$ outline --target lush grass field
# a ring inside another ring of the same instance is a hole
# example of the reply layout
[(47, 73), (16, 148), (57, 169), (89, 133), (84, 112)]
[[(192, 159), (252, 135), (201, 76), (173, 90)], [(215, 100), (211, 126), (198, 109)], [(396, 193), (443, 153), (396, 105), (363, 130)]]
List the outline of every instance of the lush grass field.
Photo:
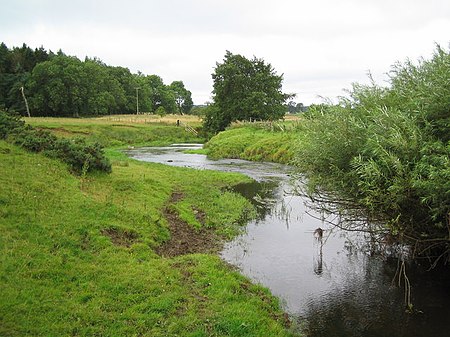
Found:
[(151, 145), (155, 146), (168, 144), (176, 142), (198, 142), (203, 143), (204, 139), (194, 134), (187, 131), (181, 126), (177, 127), (177, 120), (196, 128), (200, 126), (200, 120), (194, 116), (190, 116), (170, 115), (162, 117), (151, 115), (133, 115), (127, 116), (121, 115), (96, 118), (54, 118), (48, 117), (26, 118), (24, 120), (31, 125), (43, 129), (48, 130), (60, 137), (65, 137), (69, 138), (78, 137), (89, 138), (89, 140), (97, 142), (106, 147), (117, 147), (147, 145)]
[[(0, 141), (0, 336), (290, 336), (288, 322), (277, 301), (266, 289), (253, 284), (228, 266), (214, 253), (220, 246), (220, 242), (235, 235), (254, 210), (247, 200), (229, 191), (228, 187), (248, 180), (243, 175), (171, 167), (163, 165), (137, 162), (110, 148), (106, 152), (112, 163), (112, 174), (71, 175), (65, 164), (38, 154), (29, 153), (4, 141)], [(69, 130), (92, 130), (87, 137), (104, 132), (98, 124), (68, 120), (52, 128)], [(170, 234), (174, 225), (190, 228), (189, 232)], [(186, 233), (194, 238), (200, 237), (192, 251)], [(35, 120), (30, 124), (43, 125), (52, 130), (48, 121)], [(174, 255), (170, 243), (181, 246)], [(110, 122), (105, 122), (107, 128), (113, 128)], [(146, 131), (155, 130), (152, 124)]]

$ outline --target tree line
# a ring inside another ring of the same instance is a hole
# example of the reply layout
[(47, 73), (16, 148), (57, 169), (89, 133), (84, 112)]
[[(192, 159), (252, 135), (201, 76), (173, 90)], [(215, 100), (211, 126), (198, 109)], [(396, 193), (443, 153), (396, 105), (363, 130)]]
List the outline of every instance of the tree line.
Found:
[(170, 113), (177, 113), (186, 114), (190, 113), (193, 103), (190, 91), (186, 89), (182, 81), (174, 81), (169, 86), (165, 84), (159, 75), (145, 75), (140, 72), (136, 74), (130, 72), (128, 68), (107, 65), (97, 58), (91, 58), (87, 57), (82, 61), (76, 57), (66, 55), (60, 50), (56, 53), (46, 50), (42, 47), (33, 49), (24, 44), (20, 47), (8, 48), (4, 43), (0, 43), (0, 108), (16, 111), (24, 115), (27, 111), (26, 100), (32, 116), (67, 116), (76, 117), (111, 114), (128, 114), (140, 112), (148, 112), (161, 114)]

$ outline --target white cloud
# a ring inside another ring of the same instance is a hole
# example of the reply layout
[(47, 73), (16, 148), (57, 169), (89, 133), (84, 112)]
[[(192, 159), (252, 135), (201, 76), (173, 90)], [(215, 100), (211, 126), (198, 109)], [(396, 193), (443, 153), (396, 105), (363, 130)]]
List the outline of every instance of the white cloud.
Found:
[(450, 25), (450, 2), (438, 0), (417, 1), (397, 0), (347, 0), (343, 1), (321, 0), (312, 1), (284, 0), (276, 2), (265, 0), (224, 0), (108, 1), (104, 0), (92, 1), (17, 0), (8, 2), (0, 0), (0, 4), (3, 10), (0, 14), (1, 39), (10, 47), (20, 45), (24, 42), (33, 47), (43, 46), (54, 51), (61, 49), (69, 55), (98, 57), (108, 64), (122, 66), (148, 74), (159, 74), (167, 84), (174, 80), (182, 80), (193, 93), (195, 103), (200, 104), (209, 99), (212, 88), (211, 74), (216, 62), (221, 62), (226, 50), (250, 57), (257, 56), (272, 64), (278, 73), (284, 73), (284, 91), (298, 93), (298, 100), (307, 104), (320, 101), (318, 95), (335, 97), (342, 94), (342, 88), (349, 88), (352, 82), (367, 81), (366, 73), (369, 69), (377, 80), (383, 80), (391, 65), (408, 57), (414, 60), (421, 56), (428, 57), (433, 50), (435, 41), (448, 48)]

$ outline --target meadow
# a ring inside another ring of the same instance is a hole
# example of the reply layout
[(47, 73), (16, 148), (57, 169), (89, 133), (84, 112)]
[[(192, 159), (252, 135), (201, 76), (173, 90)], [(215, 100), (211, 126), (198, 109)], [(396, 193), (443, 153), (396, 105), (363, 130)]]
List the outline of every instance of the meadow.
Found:
[(112, 165), (111, 174), (97, 172), (78, 175), (70, 173), (66, 164), (38, 153), (30, 153), (4, 140), (0, 140), (0, 289), (3, 298), (0, 304), (0, 336), (291, 336), (289, 320), (280, 308), (279, 302), (264, 288), (251, 282), (221, 260), (216, 254), (223, 242), (237, 234), (255, 210), (246, 199), (230, 191), (229, 187), (249, 180), (243, 175), (171, 167), (159, 164), (141, 163), (126, 157), (117, 147), (161, 144), (169, 142), (196, 141), (197, 137), (170, 123), (130, 123), (101, 119), (37, 119), (26, 119), (32, 125), (50, 130), (61, 137), (81, 136), (91, 141), (100, 140), (108, 147), (105, 152)]
[[(23, 118), (27, 123), (37, 128), (48, 130), (59, 137), (70, 138), (78, 137), (87, 138), (92, 142), (97, 142), (104, 147), (145, 146), (154, 146), (168, 144), (175, 142), (196, 142), (203, 143), (205, 139), (193, 133), (187, 132), (182, 132), (185, 124), (195, 129), (200, 127), (201, 121), (197, 116), (191, 116), (169, 115), (163, 116), (142, 114), (140, 115), (122, 115), (106, 116), (94, 118), (69, 118), (47, 117)], [(181, 122), (182, 126), (177, 126), (177, 119)]]

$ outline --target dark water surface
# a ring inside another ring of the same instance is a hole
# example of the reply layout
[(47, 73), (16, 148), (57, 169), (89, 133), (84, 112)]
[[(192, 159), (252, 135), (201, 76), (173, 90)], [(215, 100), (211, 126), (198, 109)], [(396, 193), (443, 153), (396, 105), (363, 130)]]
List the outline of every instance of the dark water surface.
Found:
[[(408, 276), (412, 286), (412, 301), (415, 313), (405, 313), (404, 291), (392, 282), (397, 266), (397, 262), (370, 255), (365, 235), (359, 233), (342, 231), (327, 222), (325, 218), (310, 207), (310, 200), (295, 194), (291, 185), (288, 166), (268, 163), (257, 163), (240, 160), (209, 161), (204, 155), (182, 153), (186, 148), (199, 148), (193, 143), (160, 148), (141, 148), (127, 151), (128, 155), (139, 160), (200, 169), (209, 169), (244, 173), (255, 179), (255, 183), (238, 186), (236, 190), (251, 200), (259, 210), (257, 219), (249, 223), (244, 233), (226, 245), (221, 255), (224, 260), (238, 267), (244, 275), (269, 288), (274, 295), (278, 297), (298, 328), (309, 336), (376, 336), (433, 337), (450, 335), (450, 277), (449, 268), (424, 273), (419, 266), (411, 265), (407, 267)], [(317, 240), (312, 233), (319, 227), (324, 230), (322, 240)]]

